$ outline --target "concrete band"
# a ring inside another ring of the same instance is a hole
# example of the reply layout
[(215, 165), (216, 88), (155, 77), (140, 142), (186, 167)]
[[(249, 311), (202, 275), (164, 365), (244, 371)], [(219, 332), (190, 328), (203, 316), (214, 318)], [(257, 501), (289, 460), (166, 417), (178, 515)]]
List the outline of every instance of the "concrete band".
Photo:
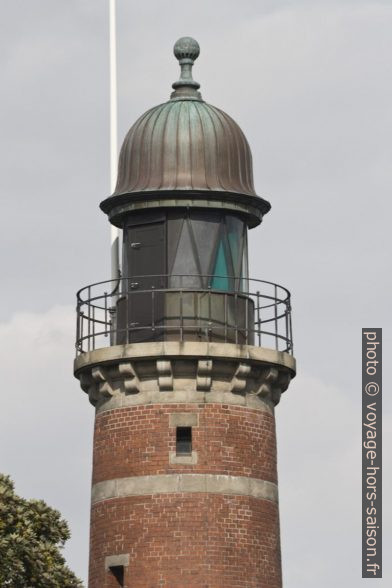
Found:
[(88, 366), (100, 364), (104, 362), (110, 362), (127, 359), (135, 360), (139, 359), (182, 358), (189, 357), (211, 359), (220, 359), (229, 360), (236, 359), (269, 365), (275, 365), (290, 370), (294, 376), (296, 369), (296, 363), (294, 357), (286, 353), (267, 348), (245, 345), (240, 345), (227, 343), (201, 342), (152, 342), (150, 343), (142, 343), (117, 345), (86, 352), (77, 357), (74, 363), (75, 375)]
[(240, 476), (205, 474), (167, 474), (161, 475), (137, 476), (104, 481), (94, 484), (92, 488), (92, 504), (110, 499), (146, 495), (168, 493), (204, 493), (238, 495), (248, 496), (253, 498), (269, 500), (278, 503), (278, 488), (275, 483), (248, 477)]

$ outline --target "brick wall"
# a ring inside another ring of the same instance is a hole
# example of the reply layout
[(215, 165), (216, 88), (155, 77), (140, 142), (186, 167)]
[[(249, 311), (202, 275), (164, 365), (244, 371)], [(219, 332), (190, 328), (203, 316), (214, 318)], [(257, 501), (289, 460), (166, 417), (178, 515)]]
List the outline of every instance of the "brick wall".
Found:
[[(276, 453), (274, 416), (265, 411), (253, 410), (231, 405), (204, 404), (200, 405), (188, 404), (136, 406), (100, 413), (96, 419), (94, 440), (93, 483), (105, 480), (131, 476), (176, 473), (209, 473), (248, 476), (270, 481), (276, 482)], [(169, 451), (175, 451), (175, 427), (169, 427), (169, 415), (177, 412), (190, 412), (198, 414), (198, 426), (192, 427), (193, 449), (197, 451), (199, 462), (195, 465), (170, 465), (168, 457)]]
[[(244, 496), (197, 493), (176, 493), (110, 499), (92, 505), (89, 588), (113, 588), (119, 585), (104, 568), (105, 556), (128, 553), (130, 561), (125, 580), (125, 587), (177, 587), (232, 588), (236, 587), (281, 588), (278, 506), (272, 501)], [(93, 483), (125, 477), (177, 473), (225, 474), (235, 476), (247, 476), (276, 483), (276, 451), (274, 417), (268, 412), (231, 405), (207, 404), (158, 404), (115, 409), (97, 414), (94, 439)], [(193, 465), (169, 464), (169, 451), (175, 451), (175, 427), (170, 427), (169, 414), (189, 412), (198, 414), (198, 424), (192, 428), (193, 448), (197, 453), (197, 463)]]

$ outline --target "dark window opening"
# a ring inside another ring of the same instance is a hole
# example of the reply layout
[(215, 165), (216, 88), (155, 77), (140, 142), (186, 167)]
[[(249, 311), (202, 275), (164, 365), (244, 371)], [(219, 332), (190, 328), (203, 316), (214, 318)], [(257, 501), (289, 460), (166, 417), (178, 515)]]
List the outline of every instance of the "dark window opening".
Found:
[(192, 454), (192, 427), (177, 427), (176, 432), (176, 455)]
[(111, 572), (118, 582), (118, 585), (123, 587), (124, 585), (124, 566), (120, 565), (118, 566), (110, 566), (109, 570)]

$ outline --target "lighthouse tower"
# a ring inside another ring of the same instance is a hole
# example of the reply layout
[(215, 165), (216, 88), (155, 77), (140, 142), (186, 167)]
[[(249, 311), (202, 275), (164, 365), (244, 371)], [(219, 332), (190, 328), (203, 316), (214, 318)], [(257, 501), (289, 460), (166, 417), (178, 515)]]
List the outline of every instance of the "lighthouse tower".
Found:
[(196, 41), (185, 36), (174, 45), (174, 53), (182, 69), (168, 101), (147, 111), (136, 121), (125, 137), (119, 160), (117, 185), (114, 193), (100, 204), (112, 224), (123, 230), (122, 277), (82, 288), (77, 294), (77, 331), (75, 375), (95, 408), (91, 520), (89, 588), (142, 587), (281, 588), (281, 572), (275, 427), (274, 409), (295, 373), (292, 345), (290, 294), (284, 287), (248, 276), (247, 231), (258, 226), (271, 205), (254, 191), (250, 148), (241, 129), (226, 113), (204, 101), (191, 71), (200, 50)]

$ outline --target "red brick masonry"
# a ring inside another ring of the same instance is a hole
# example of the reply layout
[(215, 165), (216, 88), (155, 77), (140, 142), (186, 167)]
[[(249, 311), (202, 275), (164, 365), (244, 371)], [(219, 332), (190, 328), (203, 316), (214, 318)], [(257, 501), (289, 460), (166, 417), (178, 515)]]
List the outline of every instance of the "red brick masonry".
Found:
[[(281, 588), (281, 576), (278, 507), (273, 501), (245, 496), (198, 493), (170, 493), (109, 499), (92, 506), (89, 588), (115, 588), (119, 584), (105, 569), (105, 557), (118, 554), (130, 554), (129, 567), (125, 569), (125, 587), (130, 588), (142, 587), (231, 588), (238, 587)], [(165, 404), (121, 408), (98, 414), (95, 425), (93, 483), (125, 477), (178, 473), (224, 474), (234, 476), (247, 476), (276, 483), (276, 449), (274, 416), (268, 412), (231, 405), (207, 404)], [(175, 427), (169, 427), (169, 414), (189, 412), (198, 414), (198, 425), (193, 427), (193, 448), (197, 453), (197, 465), (170, 465), (168, 452), (175, 451)]]
[[(94, 439), (93, 476), (93, 483), (123, 477), (172, 473), (210, 473), (252, 477), (276, 482), (276, 449), (274, 417), (269, 412), (228, 405), (204, 404), (183, 404), (145, 405), (113, 410), (99, 414), (96, 419)], [(182, 465), (169, 465), (169, 451), (175, 451), (175, 428), (169, 426), (169, 415), (176, 412), (190, 412), (199, 414), (199, 425), (193, 428), (193, 448), (198, 454), (198, 462), (196, 466)]]

